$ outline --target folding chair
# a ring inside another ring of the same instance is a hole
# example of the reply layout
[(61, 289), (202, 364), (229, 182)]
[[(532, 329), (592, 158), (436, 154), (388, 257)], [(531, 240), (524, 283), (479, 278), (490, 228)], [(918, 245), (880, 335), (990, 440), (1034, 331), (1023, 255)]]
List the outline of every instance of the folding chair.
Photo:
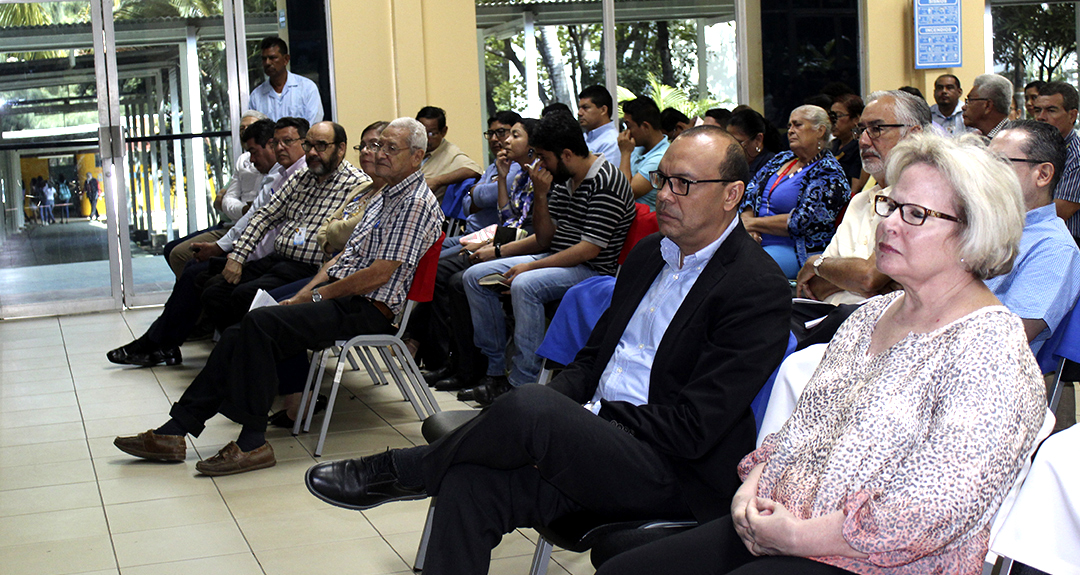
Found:
[(467, 217), (462, 208), (464, 197), (478, 180), (477, 178), (469, 178), (459, 183), (448, 185), (441, 202), (441, 207), (447, 219), (445, 226), (445, 230), (449, 236), (454, 236), (458, 235), (464, 225), (464, 221)]
[(314, 415), (315, 401), (308, 402), (308, 398), (321, 381), (325, 370), (327, 359), (335, 347), (340, 349), (336, 370), (318, 442), (314, 454), (320, 456), (324, 445), (336, 398), (345, 366), (351, 361), (350, 350), (356, 349), (361, 362), (377, 385), (388, 383), (375, 360), (375, 353), (379, 356), (405, 399), (411, 403), (419, 418), (423, 420), (440, 410), (415, 361), (401, 338), (408, 323), (408, 319), (417, 303), (432, 301), (439, 255), (445, 234), (440, 234), (439, 238), (427, 251), (418, 264), (407, 297), (407, 303), (397, 320), (397, 331), (393, 334), (366, 334), (335, 342), (334, 347), (329, 347), (313, 354), (309, 375), (301, 400), (298, 419), (293, 430), (294, 435), (299, 433), (301, 418), (305, 421), (303, 430), (308, 431)]

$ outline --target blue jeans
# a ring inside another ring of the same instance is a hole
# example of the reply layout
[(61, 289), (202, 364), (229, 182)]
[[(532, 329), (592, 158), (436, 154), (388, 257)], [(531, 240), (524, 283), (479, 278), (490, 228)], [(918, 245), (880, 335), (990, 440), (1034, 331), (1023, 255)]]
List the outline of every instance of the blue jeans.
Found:
[[(517, 386), (535, 382), (542, 368), (543, 359), (536, 355), (536, 351), (542, 342), (546, 327), (544, 304), (559, 299), (571, 286), (598, 273), (583, 264), (571, 268), (555, 267), (530, 271), (516, 277), (510, 290), (515, 320), (514, 337), (517, 351), (513, 359), (513, 368), (508, 377), (510, 384)], [(464, 272), (463, 280), (474, 328), (474, 343), (488, 359), (487, 375), (502, 375), (506, 372), (505, 353), (507, 340), (505, 316), (498, 292), (477, 284), (480, 278), (493, 273), (503, 273), (518, 264), (541, 259), (551, 254), (543, 254), (503, 258), (474, 265)]]

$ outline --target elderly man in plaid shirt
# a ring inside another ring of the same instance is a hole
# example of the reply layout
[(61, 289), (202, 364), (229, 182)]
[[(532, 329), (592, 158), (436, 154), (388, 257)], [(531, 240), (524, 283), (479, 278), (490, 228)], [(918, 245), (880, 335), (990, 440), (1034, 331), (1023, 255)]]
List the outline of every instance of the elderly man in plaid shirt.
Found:
[(275, 465), (273, 449), (265, 439), (267, 416), (278, 390), (275, 362), (312, 348), (360, 334), (393, 332), (393, 317), (403, 308), (416, 267), (424, 253), (436, 241), (444, 217), (419, 170), (426, 148), (426, 130), (412, 118), (398, 118), (383, 131), (377, 144), (377, 172), (388, 184), (372, 202), (341, 253), (326, 263), (306, 286), (280, 306), (260, 308), (248, 313), (239, 324), (226, 330), (204, 368), (170, 411), (171, 419), (162, 427), (129, 437), (117, 437), (113, 444), (126, 453), (148, 459), (167, 461), (186, 459), (185, 433), (199, 436), (207, 420), (219, 412), (243, 426), (238, 439), (225, 446), (217, 455), (197, 463), (196, 470), (206, 475), (228, 475)]
[[(321, 122), (310, 128), (302, 145), (306, 154), (307, 169), (299, 172), (264, 206), (254, 214), (229, 253), (223, 272), (208, 281), (201, 297), (205, 312), (220, 333), (241, 320), (259, 289), (270, 290), (314, 275), (324, 261), (325, 254), (317, 244), (316, 237), (318, 229), (332, 213), (344, 204), (350, 191), (371, 178), (344, 158), (347, 146), (345, 129), (333, 122)], [(271, 254), (251, 263), (247, 261), (266, 233), (276, 228), (280, 229)]]

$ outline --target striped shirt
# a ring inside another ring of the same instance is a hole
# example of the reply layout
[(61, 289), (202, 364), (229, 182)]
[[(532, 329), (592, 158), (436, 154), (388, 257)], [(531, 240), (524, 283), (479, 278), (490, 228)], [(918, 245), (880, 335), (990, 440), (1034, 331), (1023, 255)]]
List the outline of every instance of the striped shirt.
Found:
[[(1075, 131), (1070, 131), (1066, 139), (1067, 150), (1065, 166), (1054, 193), (1054, 198), (1076, 203), (1080, 203), (1080, 140)], [(1080, 237), (1080, 211), (1076, 211), (1066, 222), (1067, 228), (1073, 237)]]
[(593, 162), (581, 184), (572, 193), (569, 189), (570, 180), (553, 184), (549, 196), (549, 213), (557, 228), (551, 243), (551, 252), (558, 252), (584, 241), (598, 246), (602, 249), (598, 255), (584, 264), (601, 274), (610, 275), (616, 273), (617, 259), (635, 214), (634, 198), (629, 182), (617, 167), (600, 157)]
[(370, 176), (343, 159), (335, 170), (322, 182), (307, 168), (298, 171), (285, 184), (281, 191), (273, 195), (269, 202), (255, 213), (236, 242), (233, 250), (228, 257), (240, 263), (244, 262), (266, 232), (280, 224), (280, 232), (274, 243), (274, 252), (295, 261), (318, 265), (324, 261), (325, 254), (320, 248), (316, 240), (318, 228), (335, 210), (344, 204), (350, 191), (363, 182), (370, 181)]
[(400, 312), (404, 304), (420, 259), (438, 238), (443, 222), (443, 213), (439, 204), (429, 189), (421, 172), (417, 171), (396, 185), (386, 188), (370, 202), (362, 219), (353, 231), (337, 262), (326, 271), (331, 278), (341, 279), (368, 267), (377, 260), (401, 262), (388, 281), (375, 291), (364, 295), (387, 305), (395, 314)]

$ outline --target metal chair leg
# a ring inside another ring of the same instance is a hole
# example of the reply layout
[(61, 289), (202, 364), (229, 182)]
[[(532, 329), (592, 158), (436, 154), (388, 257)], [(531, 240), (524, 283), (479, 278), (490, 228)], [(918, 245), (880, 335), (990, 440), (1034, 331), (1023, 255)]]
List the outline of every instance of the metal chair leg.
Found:
[(530, 575), (542, 575), (546, 574), (548, 566), (553, 549), (553, 544), (545, 539), (543, 536), (539, 536), (538, 542), (534, 551), (532, 562), (530, 569)]

